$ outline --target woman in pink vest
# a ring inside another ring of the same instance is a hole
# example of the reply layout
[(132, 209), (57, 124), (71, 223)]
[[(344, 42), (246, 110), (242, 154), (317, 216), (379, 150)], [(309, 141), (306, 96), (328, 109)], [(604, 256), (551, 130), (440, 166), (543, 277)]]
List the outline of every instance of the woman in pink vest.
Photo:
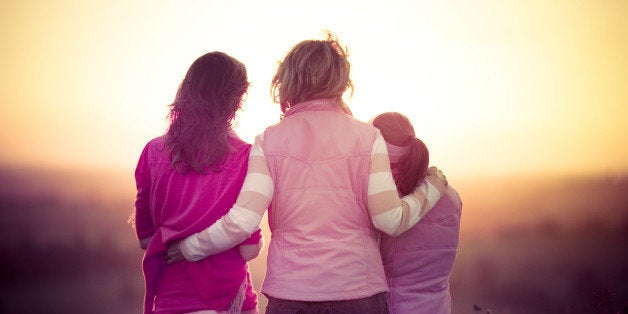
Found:
[(387, 313), (386, 294), (388, 289), (378, 244), (378, 230), (395, 236), (411, 227), (438, 201), (446, 183), (441, 172), (429, 176), (402, 199), (398, 196), (392, 175), (384, 139), (376, 128), (353, 118), (341, 97), (352, 85), (349, 75), (350, 67), (345, 50), (331, 34), (325, 40), (305, 40), (290, 50), (273, 77), (271, 90), (283, 113), (283, 119), (257, 136), (250, 154), (247, 176), (235, 206), (222, 218), (209, 228), (169, 247), (169, 262), (175, 262), (183, 255), (188, 261), (200, 260), (236, 245), (257, 229), (266, 210), (272, 235), (268, 252), (267, 269), (262, 291), (270, 299), (265, 313)]
[(246, 261), (257, 256), (262, 245), (260, 230), (253, 230), (231, 248), (196, 263), (186, 262), (166, 265), (166, 243), (181, 239), (205, 229), (229, 211), (235, 202), (246, 175), (251, 145), (241, 141), (232, 130), (231, 123), (242, 104), (242, 98), (249, 86), (245, 66), (235, 59), (221, 52), (212, 52), (199, 57), (190, 67), (179, 89), (169, 114), (171, 122), (167, 133), (150, 141), (141, 154), (135, 174), (137, 187), (134, 219), (136, 232), (142, 248), (146, 249), (143, 266), (146, 288), (144, 313), (229, 313), (234, 312), (257, 313), (257, 296), (252, 288)]
[[(388, 295), (390, 309), (390, 313), (397, 314), (413, 313), (438, 314), (451, 313), (451, 298), (449, 288), (449, 277), (453, 269), (458, 246), (462, 203), (458, 194), (449, 184), (447, 190), (431, 210), (417, 224), (397, 237), (393, 237), (383, 234), (380, 248), (390, 291)], [(373, 125), (378, 128), (386, 141), (394, 179), (399, 193), (402, 196), (412, 192), (415, 185), (427, 175), (429, 160), (429, 153), (425, 144), (417, 138), (410, 120), (399, 113), (389, 112), (377, 116), (373, 121)]]

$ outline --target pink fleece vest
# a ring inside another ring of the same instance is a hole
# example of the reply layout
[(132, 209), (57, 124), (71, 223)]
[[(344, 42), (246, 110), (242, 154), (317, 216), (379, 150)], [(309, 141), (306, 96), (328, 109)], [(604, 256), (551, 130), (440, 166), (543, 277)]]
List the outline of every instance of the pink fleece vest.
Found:
[(270, 127), (264, 133), (264, 153), (268, 163), (275, 190), (269, 214), (269, 223), (272, 235), (269, 247), (266, 276), (262, 290), (266, 295), (282, 299), (308, 301), (325, 301), (363, 298), (388, 290), (377, 242), (377, 233), (372, 224), (366, 205), (371, 152), (377, 130), (373, 126), (357, 121), (328, 99), (305, 102), (292, 107), (280, 123)]

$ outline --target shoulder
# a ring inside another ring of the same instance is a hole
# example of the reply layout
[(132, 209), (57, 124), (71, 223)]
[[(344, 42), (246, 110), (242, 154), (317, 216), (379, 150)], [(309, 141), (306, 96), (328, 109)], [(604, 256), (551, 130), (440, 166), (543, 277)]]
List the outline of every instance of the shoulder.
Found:
[[(436, 204), (434, 208), (428, 215), (435, 211), (434, 216), (437, 216), (445, 213), (457, 215), (459, 216), (462, 210), (462, 202), (460, 197), (457, 191), (450, 185), (448, 185), (444, 193)], [(440, 212), (440, 214), (436, 214), (436, 212)]]
[(451, 198), (453, 203), (461, 207), (462, 205), (462, 201), (459, 194), (457, 190), (455, 189), (450, 185), (447, 186), (447, 192), (446, 190), (447, 195)]
[(142, 156), (152, 155), (156, 153), (157, 152), (162, 152), (164, 151), (165, 143), (165, 135), (163, 135), (152, 139), (146, 143), (142, 151)]
[(256, 136), (254, 141), (254, 145), (258, 146), (263, 147), (266, 138), (274, 138), (276, 134), (281, 134), (282, 132), (286, 132), (290, 133), (292, 126), (290, 125), (293, 117), (292, 116), (286, 117), (280, 121), (274, 124), (267, 126), (264, 131), (257, 135)]
[(344, 115), (344, 119), (346, 120), (350, 127), (358, 131), (359, 132), (373, 136), (373, 139), (378, 133), (379, 135), (379, 130), (369, 123), (361, 121), (354, 117), (349, 115)]
[(248, 159), (249, 155), (252, 145), (246, 142), (241, 139), (234, 133), (230, 133), (229, 136), (230, 153), (228, 155), (227, 160), (227, 164), (222, 166), (229, 167), (237, 167), (246, 166), (248, 163)]
[(147, 148), (153, 149), (156, 148), (162, 149), (164, 147), (165, 143), (165, 135), (163, 135), (155, 138), (154, 138), (148, 142), (145, 146)]
[(231, 132), (228, 136), (229, 144), (231, 147), (238, 151), (250, 149), (251, 145), (240, 138), (235, 132)]
[(361, 138), (365, 141), (371, 146), (376, 146), (378, 141), (381, 142), (380, 144), (385, 146), (385, 143), (379, 129), (375, 128), (372, 124), (361, 121), (353, 117), (348, 116), (348, 123), (350, 124), (350, 128), (356, 133), (360, 135)]
[(257, 136), (264, 136), (262, 135), (268, 132), (271, 132), (276, 129), (281, 127), (285, 127), (286, 125), (291, 123), (291, 121), (295, 119), (294, 118), (293, 116), (287, 116), (289, 117), (285, 117), (280, 121), (274, 124), (267, 126), (265, 130), (260, 134)]
[(139, 163), (149, 163), (149, 164), (165, 162), (169, 163), (170, 156), (165, 148), (165, 135), (162, 135), (151, 140), (145, 145), (140, 156)]

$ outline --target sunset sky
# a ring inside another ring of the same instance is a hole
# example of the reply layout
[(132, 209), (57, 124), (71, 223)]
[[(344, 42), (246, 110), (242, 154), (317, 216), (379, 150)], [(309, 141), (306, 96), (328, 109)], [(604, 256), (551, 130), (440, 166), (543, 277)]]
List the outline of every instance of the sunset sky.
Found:
[(347, 100), (356, 117), (365, 121), (380, 112), (398, 111), (412, 118), (418, 135), (430, 147), (432, 163), (440, 167), (450, 177), (531, 173), (583, 174), (594, 173), (628, 173), (628, 0), (446, 1), (283, 1), (101, 1), (0, 1), (0, 126), (0, 163), (57, 167), (133, 169), (144, 143), (165, 131), (167, 109), (187, 68), (199, 55), (219, 49), (246, 63), (252, 85), (236, 130), (247, 141), (278, 120), (279, 110), (269, 97), (269, 84), (277, 63), (293, 45), (304, 39), (319, 39), (324, 29), (332, 30), (349, 49), (356, 92)]

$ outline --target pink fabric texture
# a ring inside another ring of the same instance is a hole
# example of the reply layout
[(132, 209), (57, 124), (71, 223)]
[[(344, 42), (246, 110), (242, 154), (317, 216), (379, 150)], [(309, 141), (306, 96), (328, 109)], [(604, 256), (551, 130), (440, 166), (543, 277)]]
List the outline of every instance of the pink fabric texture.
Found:
[[(202, 231), (228, 212), (235, 202), (246, 174), (250, 145), (244, 142), (232, 132), (229, 139), (232, 149), (225, 160), (222, 172), (216, 173), (209, 171), (205, 174), (190, 173), (180, 174), (171, 167), (169, 154), (164, 147), (164, 136), (153, 139), (145, 147), (140, 157), (135, 174), (137, 187), (136, 210), (136, 232), (139, 240), (152, 236), (143, 260), (143, 269), (146, 287), (144, 313), (175, 313), (208, 309), (223, 311), (228, 309), (244, 280), (248, 281), (249, 285), (243, 310), (253, 308), (257, 305), (257, 296), (252, 289), (247, 264), (241, 256), (237, 247), (193, 263), (184, 261), (171, 265), (165, 265), (165, 254), (167, 243), (184, 238), (192, 234)], [(260, 242), (261, 234), (259, 230), (243, 243), (254, 244)]]
[(392, 163), (396, 163), (400, 161), (401, 159), (410, 149), (409, 147), (402, 147), (393, 145), (389, 143), (386, 143), (390, 161)]
[(274, 298), (303, 301), (329, 301), (365, 298), (388, 290), (377, 240), (377, 233), (373, 225), (366, 205), (371, 153), (377, 130), (371, 125), (358, 121), (328, 99), (310, 101), (291, 107), (281, 122), (266, 129), (264, 133), (263, 149), (274, 185), (274, 194), (268, 213), (269, 224), (272, 232), (267, 262), (267, 272), (261, 292)]
[(396, 238), (382, 234), (381, 251), (390, 291), (389, 296), (390, 314), (412, 313), (439, 314), (446, 314), (451, 313), (451, 300), (449, 288), (449, 277), (453, 269), (459, 240), (459, 233), (462, 204), (458, 193), (449, 185), (446, 192), (426, 216), (421, 219), (416, 225)]

